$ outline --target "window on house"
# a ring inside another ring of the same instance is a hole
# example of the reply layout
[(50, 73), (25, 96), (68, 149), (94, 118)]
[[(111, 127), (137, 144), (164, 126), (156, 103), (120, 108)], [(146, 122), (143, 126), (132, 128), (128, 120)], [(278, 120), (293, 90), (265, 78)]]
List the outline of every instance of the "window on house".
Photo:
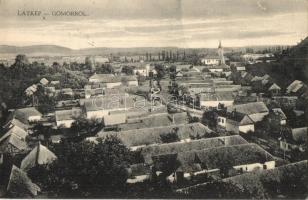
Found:
[(224, 123), (224, 119), (221, 119), (221, 122)]
[(267, 165), (264, 164), (263, 167), (263, 169), (267, 169)]

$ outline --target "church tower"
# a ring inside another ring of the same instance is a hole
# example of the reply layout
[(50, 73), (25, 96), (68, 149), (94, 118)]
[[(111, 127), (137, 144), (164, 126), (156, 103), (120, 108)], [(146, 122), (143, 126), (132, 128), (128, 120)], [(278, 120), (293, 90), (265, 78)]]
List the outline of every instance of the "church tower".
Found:
[(221, 44), (221, 41), (219, 41), (218, 52), (218, 54), (220, 58), (220, 64), (225, 64), (224, 53), (223, 52), (223, 48)]

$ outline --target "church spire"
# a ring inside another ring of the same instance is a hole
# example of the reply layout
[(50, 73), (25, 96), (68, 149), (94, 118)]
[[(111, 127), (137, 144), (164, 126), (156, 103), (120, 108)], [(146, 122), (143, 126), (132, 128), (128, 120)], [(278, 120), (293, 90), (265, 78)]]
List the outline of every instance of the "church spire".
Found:
[(223, 50), (221, 43), (221, 40), (219, 40), (218, 53), (218, 54), (220, 58), (220, 64), (225, 64), (225, 62)]
[(221, 49), (222, 48), (221, 41), (222, 40), (219, 40), (219, 44), (218, 48)]

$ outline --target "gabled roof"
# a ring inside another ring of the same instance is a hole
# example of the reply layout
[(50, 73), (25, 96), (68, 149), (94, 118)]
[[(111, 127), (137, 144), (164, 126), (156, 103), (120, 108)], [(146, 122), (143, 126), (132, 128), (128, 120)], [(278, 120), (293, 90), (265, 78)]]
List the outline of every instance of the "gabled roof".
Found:
[(275, 83), (273, 83), (269, 88), (268, 90), (270, 91), (271, 90), (280, 90), (281, 88)]
[(121, 76), (115, 76), (112, 74), (95, 74), (89, 78), (89, 80), (92, 79), (98, 79), (99, 82), (104, 83), (113, 83), (125, 81), (137, 81), (137, 80), (136, 76), (131, 75)]
[(26, 130), (23, 129), (18, 126), (14, 126), (8, 130), (0, 139), (0, 143), (2, 141), (2, 137), (3, 139), (6, 135), (6, 137), (13, 134), (17, 136), (17, 137), (22, 139), (25, 140), (25, 139), (28, 134), (26, 131)]
[(307, 142), (308, 138), (308, 127), (303, 127), (301, 128), (296, 128), (292, 129), (292, 135), (293, 139), (297, 142)]
[(209, 149), (202, 150), (200, 151), (196, 151), (197, 156), (204, 167), (205, 165), (207, 169), (214, 169), (222, 167), (224, 160), (231, 163), (229, 165), (235, 166), (247, 164), (258, 163), (263, 163), (266, 161), (271, 161), (275, 158), (267, 152), (256, 144), (251, 143), (249, 144), (245, 144), (230, 146), (225, 146)]
[(34, 84), (30, 86), (25, 90), (25, 93), (29, 96), (36, 92), (37, 90), (37, 85)]
[(166, 154), (174, 154), (187, 151), (193, 151), (213, 148), (221, 146), (226, 146), (242, 144), (246, 144), (248, 142), (240, 136), (239, 135), (235, 135), (233, 136), (226, 136), (209, 138), (197, 140), (192, 140), (189, 142), (179, 142), (163, 144), (155, 145), (151, 145), (143, 147), (142, 146), (141, 153), (144, 158), (146, 163), (151, 163), (152, 161), (151, 157), (155, 155)]
[(267, 112), (269, 111), (264, 102), (252, 102), (250, 103), (242, 104), (230, 106), (227, 109), (228, 112), (236, 111), (237, 112), (249, 115), (258, 113), (262, 113)]
[(152, 170), (151, 172), (151, 167), (148, 165), (146, 165), (142, 163), (140, 163), (136, 164), (130, 165), (129, 170), (130, 168), (130, 173), (128, 173), (132, 176), (138, 176), (147, 174), (151, 174)]
[(113, 74), (96, 74), (92, 75), (89, 79), (89, 80), (92, 79), (98, 79), (100, 81), (104, 81), (109, 78), (111, 77), (115, 77), (114, 76)]
[(81, 109), (77, 108), (74, 108), (70, 110), (61, 110), (55, 111), (55, 115), (56, 121), (71, 120), (73, 120), (81, 116), (82, 112)]
[(14, 115), (15, 113), (15, 117), (19, 120), (24, 123), (28, 123), (28, 121), (29, 117), (36, 116), (42, 116), (42, 115), (36, 108), (32, 107), (26, 107), (28, 108), (23, 108), (15, 110)]
[(214, 93), (201, 93), (200, 96), (200, 101), (233, 101), (234, 99), (233, 93), (231, 92), (218, 92)]
[(294, 81), (287, 87), (286, 92), (289, 93), (295, 93), (304, 86), (304, 83), (302, 81), (296, 80)]
[(11, 112), (7, 120), (3, 126), (4, 129), (7, 129), (12, 127), (13, 126), (18, 126), (18, 127), (23, 129), (26, 130), (30, 127), (26, 124), (15, 118), (14, 114), (12, 113)]
[(27, 135), (28, 135), (26, 131), (16, 126), (14, 126), (6, 133), (0, 138), (0, 149), (4, 151), (6, 149), (7, 145), (11, 145), (13, 146), (20, 151), (25, 150), (28, 148), (27, 144), (25, 140)]
[(169, 126), (173, 124), (181, 124), (188, 123), (188, 117), (186, 112), (185, 112), (170, 114), (164, 112), (162, 113), (157, 113), (145, 116), (139, 117), (132, 117), (128, 119), (126, 124), (123, 124), (119, 125), (120, 130), (128, 130), (145, 128), (154, 127)]
[(87, 112), (91, 111), (108, 110), (112, 110), (112, 109), (116, 110), (123, 109), (127, 109), (133, 107), (136, 101), (133, 97), (128, 97), (120, 95), (108, 95), (106, 96), (94, 98), (85, 99), (84, 101), (84, 105)]
[(115, 114), (111, 114), (106, 116), (104, 116), (104, 120), (103, 121), (105, 126), (111, 126), (119, 124), (121, 124), (125, 123), (126, 119), (126, 115), (123, 111), (122, 113)]
[(13, 164), (9, 180), (7, 187), (7, 191), (8, 191), (10, 195), (16, 198), (25, 198), (33, 196), (36, 196), (39, 191), (40, 193), (40, 187), (33, 183), (24, 171), (18, 168), (14, 165)]
[(114, 135), (118, 137), (127, 147), (137, 146), (155, 144), (163, 143), (160, 135), (165, 135), (169, 133), (176, 133), (176, 134), (180, 140), (187, 139), (191, 137), (214, 137), (217, 135), (206, 126), (200, 123), (193, 123), (191, 124), (174, 125), (168, 126), (151, 128), (147, 128), (135, 130), (131, 130), (116, 132), (99, 132), (98, 135), (99, 136), (105, 137), (109, 135)]
[(23, 160), (22, 160), (20, 169), (27, 171), (32, 168), (38, 165), (48, 164), (52, 162), (56, 159), (57, 159), (56, 155), (52, 152), (46, 147), (39, 143)]
[(281, 108), (274, 108), (271, 110), (273, 111), (271, 112), (277, 116), (279, 116), (281, 120), (286, 120), (287, 118), (285, 114), (282, 110)]
[(238, 123), (238, 125), (246, 125), (253, 124), (253, 120), (247, 115), (242, 113), (234, 112), (230, 113), (226, 113), (226, 116), (228, 120), (232, 120)]
[(40, 81), (41, 84), (43, 85), (47, 85), (49, 82), (46, 78), (42, 78)]

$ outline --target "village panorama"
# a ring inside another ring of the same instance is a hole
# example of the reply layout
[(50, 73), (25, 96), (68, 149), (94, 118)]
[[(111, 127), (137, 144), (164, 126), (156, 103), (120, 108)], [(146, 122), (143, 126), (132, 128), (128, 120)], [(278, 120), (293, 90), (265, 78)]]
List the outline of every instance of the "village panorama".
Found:
[[(168, 20), (163, 20), (173, 13), (171, 4), (166, 8), (158, 7), (153, 1), (143, 2), (143, 8), (128, 4), (104, 5), (109, 8), (95, 14), (96, 9), (103, 9), (99, 3), (90, 6), (85, 15), (62, 19), (48, 15), (37, 5), (38, 16), (18, 16), (6, 24), (1, 22), (0, 49), (0, 198), (85, 198), (234, 199), (308, 199), (308, 41), (307, 32), (290, 43), (285, 42), (284, 37), (291, 41), (295, 31), (300, 36), (296, 21), (292, 31), (275, 35), (274, 31), (261, 35), (260, 29), (247, 31), (250, 26), (228, 14), (228, 20), (200, 21), (205, 12), (193, 18), (202, 9), (183, 0), (181, 16), (192, 15), (180, 24), (170, 25)], [(240, 13), (260, 25), (258, 20), (262, 20), (263, 28), (284, 15), (274, 13), (271, 19), (259, 17), (263, 7), (269, 8), (266, 13), (272, 12), (271, 1), (258, 1), (256, 19), (252, 16), (254, 5), (246, 5), (228, 7), (218, 6), (221, 10), (217, 19), (225, 12)], [(95, 23), (112, 27), (111, 34), (97, 30)], [(87, 35), (87, 43), (74, 31), (75, 24), (82, 24), (78, 30)], [(121, 36), (123, 28), (117, 29), (124, 15), (125, 36)], [(137, 21), (144, 19), (156, 24), (144, 26)], [(13, 29), (16, 37), (21, 33), (26, 35), (11, 40), (9, 34)], [(229, 26), (227, 34), (214, 34), (210, 31), (221, 29), (223, 33)], [(121, 8), (114, 18), (119, 7), (132, 9), (125, 14)], [(85, 17), (101, 17), (94, 22)], [(276, 6), (282, 12), (288, 12), (281, 6)], [(283, 23), (275, 22), (278, 33), (279, 26)], [(105, 15), (109, 17), (107, 21), (101, 22)], [(185, 32), (183, 38), (177, 30)], [(150, 12), (155, 8), (162, 12)], [(242, 23), (248, 29), (243, 32)], [(187, 12), (190, 8), (196, 12)], [(192, 33), (197, 27), (198, 33)], [(287, 0), (282, 5), (289, 5)], [(251, 12), (244, 12), (249, 7)]]

